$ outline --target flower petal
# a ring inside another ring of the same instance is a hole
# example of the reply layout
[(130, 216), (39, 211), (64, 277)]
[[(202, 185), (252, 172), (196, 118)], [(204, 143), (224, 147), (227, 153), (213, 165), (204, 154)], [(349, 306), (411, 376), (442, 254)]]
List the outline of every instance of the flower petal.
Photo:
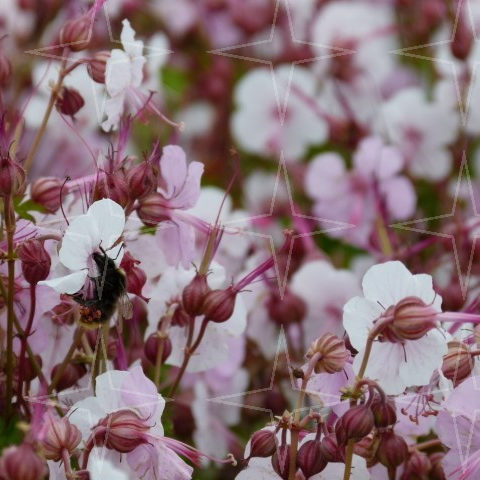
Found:
[(111, 258), (115, 258), (116, 252), (113, 253), (108, 251), (122, 235), (125, 225), (125, 214), (123, 208), (115, 202), (109, 199), (103, 199), (93, 203), (90, 207), (87, 214), (93, 219), (97, 226), (99, 233), (99, 238), (103, 249), (106, 250)]
[(67, 275), (38, 282), (38, 285), (44, 285), (48, 286), (52, 288), (56, 291), (60, 293), (73, 294), (79, 291), (83, 286), (85, 282), (88, 272), (87, 270), (83, 270)]

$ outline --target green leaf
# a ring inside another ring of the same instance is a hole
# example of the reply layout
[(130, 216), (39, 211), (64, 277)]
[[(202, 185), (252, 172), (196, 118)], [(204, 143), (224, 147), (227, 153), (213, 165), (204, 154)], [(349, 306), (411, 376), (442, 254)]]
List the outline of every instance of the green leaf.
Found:
[(47, 212), (45, 208), (41, 205), (37, 203), (30, 199), (23, 201), (22, 202), (23, 198), (14, 198), (14, 209), (19, 217), (35, 223), (35, 219), (29, 212), (35, 211), (45, 213)]

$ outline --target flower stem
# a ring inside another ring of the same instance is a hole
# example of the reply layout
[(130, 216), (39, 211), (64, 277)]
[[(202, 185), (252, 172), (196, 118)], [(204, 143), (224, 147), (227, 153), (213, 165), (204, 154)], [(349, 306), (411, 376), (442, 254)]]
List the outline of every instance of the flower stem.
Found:
[[(159, 338), (160, 342), (159, 347), (157, 351), (156, 358), (154, 373), (154, 382), (158, 390), (160, 379), (161, 368), (165, 344), (165, 340), (167, 337), (167, 333), (170, 326), (171, 320), (175, 311), (176, 305), (174, 307), (170, 308), (166, 315), (163, 319), (161, 325), (161, 329), (158, 333)], [(194, 322), (190, 322), (191, 324)], [(191, 338), (190, 341), (191, 344)]]
[(303, 406), (305, 395), (305, 391), (308, 381), (309, 377), (303, 377), (302, 383), (295, 407), (293, 424), (291, 434), (290, 452), (289, 471), (289, 480), (295, 480), (296, 470), (296, 460), (298, 451), (299, 431), (298, 427), (298, 423), (300, 419), (300, 411)]

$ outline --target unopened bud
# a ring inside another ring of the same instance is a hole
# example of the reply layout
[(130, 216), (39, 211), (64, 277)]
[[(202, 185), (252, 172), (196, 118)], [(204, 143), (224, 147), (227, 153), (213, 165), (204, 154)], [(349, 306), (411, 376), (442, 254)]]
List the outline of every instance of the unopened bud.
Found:
[(177, 306), (174, 313), (172, 317), (171, 324), (173, 326), (185, 327), (186, 326), (192, 321), (192, 319), (189, 314), (186, 313), (184, 309), (181, 305), (177, 305)]
[(182, 298), (183, 309), (190, 315), (194, 317), (202, 314), (205, 298), (210, 289), (208, 285), (206, 275), (200, 274), (196, 274), (190, 283), (183, 289)]
[(280, 476), (282, 480), (288, 480), (289, 476), (290, 454), (290, 445), (282, 445), (277, 448), (271, 459), (272, 466), (275, 472)]
[(474, 364), (471, 352), (468, 345), (463, 342), (456, 340), (448, 342), (448, 352), (443, 358), (442, 371), (446, 378), (452, 380), (455, 386), (468, 377), (473, 370)]
[(156, 364), (158, 353), (162, 347), (162, 352), (161, 363), (163, 364), (170, 355), (172, 351), (172, 343), (168, 337), (160, 337), (157, 333), (153, 333), (146, 340), (144, 348), (144, 352), (146, 357), (152, 365)]
[(216, 323), (221, 323), (227, 321), (232, 315), (234, 310), (236, 297), (236, 291), (231, 287), (224, 290), (217, 289), (209, 291), (205, 297), (203, 307), (203, 314), (205, 315), (205, 319), (212, 321)]
[(12, 75), (12, 67), (11, 63), (2, 50), (0, 52), (0, 87), (5, 88), (10, 82)]
[(397, 435), (392, 431), (381, 432), (380, 441), (377, 450), (377, 458), (380, 463), (388, 468), (396, 468), (404, 462), (408, 455), (408, 446), (404, 439), (401, 436)]
[(79, 92), (75, 89), (70, 87), (62, 87), (60, 92), (56, 99), (55, 108), (61, 113), (72, 117), (84, 106), (85, 102), (83, 98)]
[(250, 453), (249, 457), (260, 457), (264, 458), (271, 457), (275, 453), (277, 446), (275, 431), (273, 430), (262, 429), (254, 433), (251, 438), (250, 443)]
[(436, 452), (428, 456), (432, 466), (429, 475), (429, 480), (446, 480), (446, 475), (442, 463), (445, 453), (443, 452)]
[(122, 259), (121, 266), (124, 271), (126, 276), (127, 286), (127, 292), (134, 294), (142, 298), (144, 298), (142, 294), (142, 290), (145, 285), (147, 278), (145, 272), (140, 268), (138, 266), (141, 262), (133, 257), (129, 252), (126, 252)]
[(342, 449), (338, 444), (336, 435), (334, 433), (330, 433), (323, 438), (321, 442), (321, 450), (323, 458), (328, 462), (339, 462), (343, 461), (344, 454)]
[(306, 478), (309, 478), (319, 473), (325, 469), (327, 462), (323, 456), (319, 440), (315, 439), (306, 442), (299, 448), (297, 456), (297, 462), (298, 466), (302, 471)]
[(21, 262), (22, 272), (25, 279), (29, 284), (34, 285), (47, 278), (50, 271), (51, 263), (50, 255), (49, 255), (41, 241), (35, 239), (31, 239), (22, 243), (18, 251), (18, 255)]
[(380, 395), (376, 395), (371, 404), (371, 410), (373, 414), (374, 418), (375, 426), (378, 428), (385, 428), (396, 423), (397, 419), (396, 410), (394, 401), (386, 397), (383, 400)]
[(371, 409), (365, 405), (356, 405), (358, 406), (351, 407), (337, 422), (335, 426), (335, 431), (337, 438), (338, 445), (344, 445), (351, 439), (358, 441), (370, 433), (374, 426), (374, 418)]
[(131, 168), (127, 174), (127, 181), (133, 197), (140, 199), (154, 192), (157, 187), (157, 175), (154, 167), (150, 161), (144, 161), (143, 162)]
[(109, 198), (125, 208), (130, 202), (130, 194), (128, 186), (126, 182), (120, 173), (116, 172), (117, 173), (110, 173), (102, 176), (95, 184), (93, 195), (93, 202), (104, 198)]
[[(32, 200), (42, 206), (50, 213), (55, 213), (60, 207), (62, 186), (64, 182), (60, 179), (55, 177), (42, 177), (32, 183), (30, 196)], [(64, 193), (67, 193), (66, 189)]]
[(76, 305), (72, 299), (67, 295), (63, 294), (61, 297), (61, 303), (52, 308), (51, 315), (51, 319), (53, 323), (60, 326), (63, 325), (73, 325), (75, 318), (75, 311)]
[(298, 323), (302, 321), (306, 312), (306, 306), (304, 301), (298, 296), (287, 289), (282, 299), (277, 292), (272, 292), (267, 303), (267, 307), (270, 318), (279, 325), (288, 325), (294, 323)]
[(88, 64), (87, 70), (90, 76), (95, 82), (103, 84), (105, 83), (105, 75), (107, 62), (110, 57), (110, 51), (100, 51), (95, 53), (91, 59)]
[(154, 226), (163, 221), (171, 219), (168, 207), (164, 198), (158, 193), (153, 193), (140, 200), (139, 205), (137, 208), (137, 214), (143, 223), (148, 226)]
[(423, 452), (417, 451), (419, 450), (414, 450), (410, 457), (405, 461), (403, 473), (400, 480), (422, 479), (427, 478), (431, 467), (431, 463), (427, 455)]
[[(38, 374), (30, 358), (28, 357), (25, 362), (23, 366), (23, 378), (27, 381), (31, 381), (36, 378)], [(34, 358), (37, 364), (40, 368), (41, 369), (43, 363), (41, 357), (38, 355), (34, 355)]]
[(89, 40), (89, 34), (91, 33), (92, 23), (92, 17), (85, 15), (78, 18), (70, 20), (64, 25), (60, 32), (60, 42), (62, 45), (66, 45), (73, 51), (77, 52), (87, 48)]
[(56, 461), (62, 460), (62, 453), (65, 449), (71, 455), (82, 439), (81, 433), (77, 427), (70, 422), (69, 418), (66, 415), (65, 417), (57, 419), (51, 417), (47, 418), (47, 422), (44, 427), (41, 443), (43, 454), (46, 459)]
[(7, 154), (6, 155), (0, 154), (0, 196), (8, 196), (6, 195), (20, 196), (24, 193), (26, 184), (26, 174), (23, 168)]
[(48, 472), (47, 466), (45, 461), (39, 457), (31, 445), (25, 443), (18, 446), (9, 447), (4, 450), (0, 459), (0, 478), (7, 480), (39, 480), (45, 478)]
[(465, 60), (469, 55), (471, 51), (474, 39), (473, 34), (470, 27), (465, 19), (459, 18), (455, 31), (455, 36), (453, 40), (450, 44), (451, 51), (454, 57), (460, 60)]
[(332, 334), (326, 333), (312, 343), (306, 355), (308, 359), (312, 358), (315, 354), (319, 354), (317, 362), (315, 364), (314, 369), (315, 373), (327, 373), (331, 374), (342, 371), (350, 355), (343, 340)]
[[(77, 383), (86, 373), (86, 367), (82, 364), (73, 364), (69, 363), (65, 368), (61, 376), (56, 385), (56, 390), (59, 391), (67, 389), (77, 384)], [(53, 367), (51, 374), (51, 379), (55, 378), (57, 372), (60, 367), (60, 364), (58, 364)]]
[(109, 449), (115, 450), (121, 453), (127, 453), (132, 451), (139, 446), (149, 442), (147, 433), (151, 427), (133, 411), (125, 409), (114, 412), (108, 415), (100, 421), (94, 429), (95, 435), (95, 439), (102, 445)]

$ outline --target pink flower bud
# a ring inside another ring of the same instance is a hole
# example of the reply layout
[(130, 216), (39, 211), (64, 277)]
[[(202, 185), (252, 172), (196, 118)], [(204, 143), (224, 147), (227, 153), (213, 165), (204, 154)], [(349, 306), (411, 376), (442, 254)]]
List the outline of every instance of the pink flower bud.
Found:
[(260, 457), (264, 458), (271, 457), (275, 453), (277, 446), (275, 432), (272, 430), (263, 429), (258, 431), (253, 434), (250, 440), (250, 453), (249, 458)]
[(216, 323), (221, 323), (227, 321), (232, 315), (234, 310), (236, 297), (236, 291), (231, 287), (224, 290), (219, 289), (210, 291), (206, 294), (203, 305), (203, 312), (205, 316), (205, 319), (212, 321)]
[(138, 199), (143, 198), (156, 191), (157, 185), (157, 174), (156, 169), (150, 161), (144, 161), (130, 169), (127, 174), (127, 181), (133, 196)]
[[(31, 381), (37, 377), (37, 372), (32, 363), (30, 359), (30, 357), (27, 357), (25, 362), (23, 365), (24, 370), (23, 371), (23, 378), (27, 381)], [(34, 357), (36, 361), (40, 368), (42, 367), (42, 363), (43, 363), (41, 358), (39, 355), (35, 355)]]
[(61, 295), (61, 303), (52, 308), (51, 315), (51, 321), (57, 325), (73, 325), (75, 318), (75, 313), (77, 304), (67, 295), (63, 294), (65, 295)]
[(12, 68), (11, 63), (2, 50), (0, 52), (0, 87), (4, 88), (7, 87), (10, 82), (12, 74)]
[(388, 398), (382, 399), (380, 395), (376, 395), (373, 400), (371, 404), (371, 410), (373, 414), (376, 428), (385, 428), (396, 423), (397, 419), (396, 410), (394, 401)]
[(62, 452), (65, 450), (71, 455), (82, 439), (81, 433), (77, 427), (70, 423), (69, 419), (66, 415), (65, 417), (58, 419), (47, 417), (47, 422), (44, 428), (41, 444), (42, 448), (42, 452), (46, 459), (51, 460), (58, 461), (62, 460)]
[(275, 472), (284, 480), (288, 480), (289, 475), (290, 455), (290, 445), (280, 445), (276, 450), (271, 459), (272, 466)]
[(26, 174), (24, 169), (16, 162), (12, 160), (8, 154), (4, 155), (0, 154), (0, 196), (8, 196), (6, 195), (20, 196), (24, 194), (26, 183)]
[(425, 453), (415, 450), (406, 461), (405, 460), (403, 473), (400, 480), (422, 479), (427, 478), (432, 465), (428, 457)]
[(57, 110), (61, 113), (72, 117), (84, 106), (85, 102), (83, 98), (79, 92), (75, 89), (70, 87), (62, 87), (60, 94), (57, 96), (55, 106)]
[(134, 294), (144, 299), (145, 299), (142, 294), (142, 290), (146, 282), (147, 278), (145, 272), (140, 268), (136, 265), (140, 264), (140, 261), (136, 259), (128, 252), (126, 252), (122, 259), (121, 266), (125, 273), (127, 282), (127, 292)]
[[(55, 177), (43, 177), (33, 182), (31, 189), (31, 199), (45, 208), (49, 213), (55, 213), (60, 207), (62, 186), (64, 182), (60, 179)], [(63, 192), (68, 193), (66, 187)]]
[(344, 445), (351, 439), (358, 441), (370, 433), (374, 426), (374, 418), (371, 409), (366, 405), (356, 405), (358, 406), (351, 407), (337, 422), (335, 426), (335, 431), (337, 438), (338, 445)]
[(174, 313), (172, 317), (171, 325), (173, 326), (177, 326), (184, 327), (188, 325), (192, 320), (192, 319), (189, 314), (186, 313), (184, 309), (181, 305), (177, 305), (177, 306)]
[[(67, 389), (77, 384), (77, 383), (86, 373), (86, 367), (82, 364), (71, 364), (71, 363), (66, 366), (56, 386), (56, 390), (59, 391)], [(55, 378), (57, 372), (60, 365), (58, 364), (53, 367), (51, 374), (51, 379)]]
[(0, 478), (3, 480), (40, 480), (46, 477), (48, 471), (46, 462), (39, 457), (31, 445), (25, 443), (18, 446), (9, 447), (4, 450), (0, 459)]
[(89, 75), (95, 82), (103, 84), (105, 83), (105, 78), (106, 66), (107, 62), (110, 57), (110, 51), (100, 51), (95, 53), (91, 59), (88, 64), (87, 70)]
[(326, 333), (312, 343), (306, 355), (308, 359), (312, 358), (316, 353), (320, 354), (319, 358), (315, 365), (314, 369), (315, 373), (328, 373), (330, 374), (342, 371), (350, 355), (345, 345), (345, 342), (335, 335), (328, 333)]
[(288, 325), (294, 323), (298, 323), (302, 321), (305, 315), (306, 309), (305, 302), (298, 296), (287, 289), (283, 298), (276, 292), (272, 292), (267, 303), (267, 307), (270, 318), (279, 325)]
[(42, 242), (35, 239), (31, 239), (22, 243), (18, 251), (18, 255), (21, 261), (22, 272), (26, 281), (32, 285), (36, 285), (38, 282), (46, 279), (50, 271), (51, 263), (51, 259)]
[(145, 356), (149, 361), (152, 365), (156, 365), (157, 353), (161, 347), (162, 342), (163, 344), (163, 349), (161, 363), (163, 364), (170, 355), (172, 351), (172, 343), (168, 337), (162, 338), (156, 333), (152, 333), (147, 339), (145, 343), (144, 350)]
[(408, 446), (404, 439), (401, 436), (397, 435), (392, 431), (388, 431), (380, 433), (380, 441), (378, 446), (376, 455), (379, 462), (386, 467), (395, 468), (402, 464), (408, 456)]
[(93, 202), (105, 198), (109, 198), (125, 208), (129, 205), (131, 200), (128, 186), (122, 174), (117, 172), (104, 175), (96, 182), (93, 194)]
[(108, 415), (100, 421), (94, 429), (95, 435), (95, 439), (107, 448), (123, 453), (127, 453), (132, 451), (139, 446), (149, 442), (147, 433), (150, 428), (146, 421), (140, 418), (134, 411), (125, 409), (114, 412)]
[(339, 462), (343, 461), (344, 453), (343, 448), (339, 447), (335, 433), (330, 433), (323, 438), (321, 442), (321, 452), (324, 459), (328, 462)]
[(186, 312), (193, 317), (203, 314), (203, 307), (205, 298), (210, 289), (208, 285), (206, 275), (200, 274), (196, 274), (190, 283), (183, 289), (182, 300), (183, 307)]
[(297, 462), (298, 466), (302, 471), (306, 478), (309, 478), (323, 471), (327, 465), (327, 462), (323, 456), (320, 441), (316, 439), (305, 442), (299, 449), (297, 455)]
[(168, 207), (164, 198), (159, 193), (153, 193), (140, 200), (139, 205), (137, 208), (137, 214), (143, 223), (148, 226), (154, 226), (163, 221), (171, 219)]
[(442, 452), (435, 452), (428, 457), (432, 466), (429, 475), (429, 480), (446, 480), (446, 475), (442, 465), (443, 459), (446, 453)]
[(468, 20), (460, 18), (458, 21), (457, 26), (455, 32), (455, 36), (453, 40), (450, 44), (450, 48), (453, 56), (460, 60), (465, 60), (469, 55), (471, 51), (474, 39), (473, 34), (470, 28)]
[(454, 382), (455, 386), (469, 376), (473, 369), (474, 365), (472, 354), (467, 344), (457, 340), (448, 342), (448, 352), (443, 358), (442, 372), (446, 377)]
[(88, 47), (89, 39), (89, 34), (91, 33), (92, 23), (92, 17), (85, 15), (78, 18), (68, 21), (63, 27), (60, 32), (60, 42), (62, 45), (67, 44), (70, 49), (75, 52), (83, 50)]

